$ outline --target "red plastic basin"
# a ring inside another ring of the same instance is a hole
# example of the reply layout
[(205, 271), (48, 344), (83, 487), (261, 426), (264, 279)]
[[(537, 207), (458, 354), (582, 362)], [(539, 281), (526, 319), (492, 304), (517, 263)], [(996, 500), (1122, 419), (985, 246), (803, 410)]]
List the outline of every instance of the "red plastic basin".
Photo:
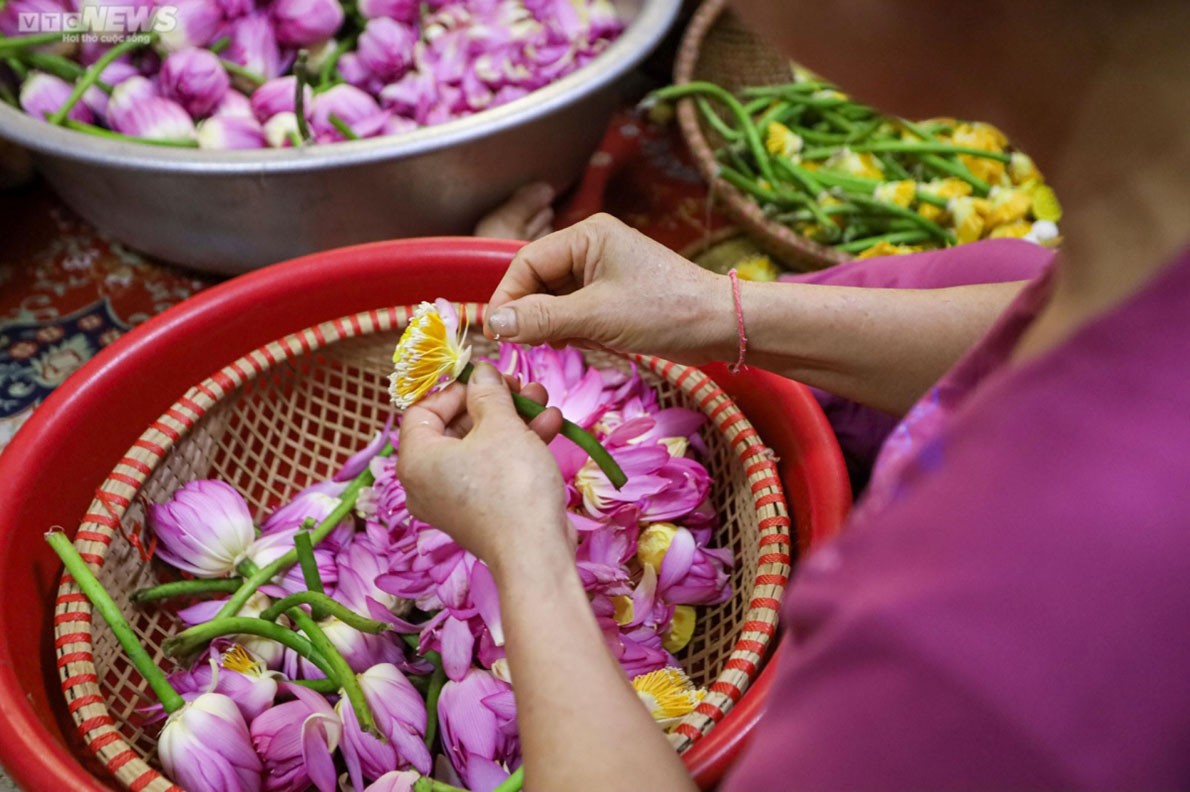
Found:
[[(28, 421), (0, 457), (0, 762), (21, 786), (31, 790), (100, 790), (113, 785), (91, 774), (61, 697), (53, 644), (52, 603), (61, 565), (41, 537), (53, 525), (73, 533), (97, 486), (140, 433), (192, 385), (230, 361), (275, 338), (325, 320), (378, 307), (413, 303), (443, 295), (462, 301), (487, 301), (519, 244), (469, 238), (389, 241), (317, 254), (270, 267), (216, 286), (147, 322), (99, 354), (57, 389)], [(790, 506), (804, 541), (822, 539), (836, 532), (850, 504), (850, 490), (836, 441), (816, 403), (802, 386), (760, 371), (732, 375), (720, 367), (711, 372), (727, 388), (779, 456)], [(703, 786), (713, 784), (740, 749), (761, 710), (772, 663), (735, 709), (686, 755), (689, 767)]]

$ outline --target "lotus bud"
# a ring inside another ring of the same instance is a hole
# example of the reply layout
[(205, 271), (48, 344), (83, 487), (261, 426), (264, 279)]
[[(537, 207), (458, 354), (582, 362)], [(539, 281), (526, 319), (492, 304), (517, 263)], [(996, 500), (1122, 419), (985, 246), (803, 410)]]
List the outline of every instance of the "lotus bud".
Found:
[(410, 24), (417, 22), (419, 11), (419, 3), (415, 0), (359, 0), (357, 8), (366, 19), (387, 18)]
[(192, 48), (172, 53), (164, 61), (158, 78), (160, 91), (164, 97), (180, 104), (191, 116), (200, 117), (209, 115), (226, 93), (230, 85), (230, 78), (216, 55), (208, 50)]
[(265, 148), (266, 142), (263, 128), (255, 118), (236, 115), (215, 115), (201, 122), (197, 127), (197, 140), (200, 148), (219, 150), (254, 149)]
[[(199, 577), (220, 577), (234, 573), (236, 564), (244, 558), (255, 537), (255, 530), (245, 500), (234, 488), (218, 480), (191, 481), (178, 489), (168, 502), (149, 506), (149, 521), (158, 539), (158, 557), (181, 570)], [(159, 139), (193, 139), (195, 132), (191, 119), (180, 106), (165, 99), (153, 97), (141, 101), (127, 114), (131, 123), (117, 130), (126, 134)]]
[(280, 112), (264, 123), (264, 132), (266, 141), (269, 147), (276, 148), (282, 148), (292, 146), (294, 137), (299, 134), (299, 129), (296, 116), (293, 112)]
[(224, 22), (222, 11), (217, 4), (208, 0), (171, 0), (172, 24), (166, 24), (159, 18), (155, 26), (158, 31), (158, 43), (161, 50), (167, 53), (176, 52), (195, 47), (205, 47), (213, 41)]
[(372, 97), (354, 86), (344, 84), (335, 86), (316, 96), (311, 117), (311, 126), (320, 143), (345, 140), (344, 134), (329, 121), (332, 114), (344, 123), (360, 138), (373, 137), (381, 133), (389, 114), (382, 110)]
[(215, 0), (226, 20), (236, 20), (251, 14), (255, 8), (254, 0)]
[(362, 89), (370, 93), (376, 93), (383, 87), (383, 83), (377, 79), (362, 61), (356, 52), (347, 52), (341, 56), (336, 66), (338, 73), (346, 83)]
[(379, 739), (361, 729), (349, 698), (343, 696), (335, 707), (343, 724), (341, 750), (354, 788), (362, 788), (362, 778), (376, 779), (393, 770), (413, 768), (426, 775), (431, 769), (431, 756), (423, 741), (427, 723), (426, 706), (420, 694), (393, 664), (376, 665), (357, 677), (365, 698), (373, 714), (376, 724), (384, 739)]
[[(251, 105), (256, 118), (263, 123), (284, 112), (295, 113), (296, 76), (291, 75), (270, 80), (254, 91), (251, 98)], [(308, 119), (314, 102), (314, 92), (307, 86), (304, 92), (304, 102)]]
[(187, 790), (206, 790), (215, 788), (210, 779), (223, 779), (220, 789), (238, 788), (244, 792), (260, 792), (262, 765), (254, 750), (248, 728), (236, 704), (227, 696), (217, 693), (207, 693), (197, 697), (169, 716), (161, 732), (158, 741), (158, 753), (166, 774)]
[(125, 79), (115, 86), (106, 104), (105, 113), (108, 125), (115, 129), (117, 125), (124, 125), (132, 111), (137, 105), (151, 98), (158, 98), (159, 94), (155, 85), (149, 79), (135, 74)]
[[(72, 86), (56, 76), (35, 71), (27, 77), (21, 88), (19, 98), (20, 105), (28, 114), (43, 120), (63, 106), (72, 91)], [(77, 102), (66, 115), (73, 120), (89, 123), (94, 122), (94, 117), (89, 107), (85, 103)]]
[(250, 118), (256, 120), (249, 97), (235, 90), (229, 90), (212, 112), (212, 117), (223, 116)]
[(280, 50), (272, 26), (264, 13), (254, 13), (236, 21), (230, 28), (230, 43), (225, 55), (228, 60), (269, 81), (281, 75), (282, 70)]
[(163, 98), (151, 98), (133, 107), (129, 113), (122, 116), (120, 122), (109, 121), (115, 131), (128, 135), (155, 140), (184, 141), (195, 140), (196, 132), (193, 120), (179, 104)]
[(298, 47), (311, 46), (333, 36), (342, 24), (344, 19), (343, 9), (337, 0), (275, 0), (270, 11), (277, 39), (281, 44)]
[(386, 83), (403, 75), (412, 66), (414, 46), (418, 40), (418, 35), (414, 27), (393, 20), (386, 17), (369, 20), (359, 39), (358, 54), (361, 62), (377, 77)]

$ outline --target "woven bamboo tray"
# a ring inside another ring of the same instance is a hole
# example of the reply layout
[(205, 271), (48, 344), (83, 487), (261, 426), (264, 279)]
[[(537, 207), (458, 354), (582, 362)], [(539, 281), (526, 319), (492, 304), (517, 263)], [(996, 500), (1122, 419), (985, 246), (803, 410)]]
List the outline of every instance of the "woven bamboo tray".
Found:
[[(792, 78), (790, 63), (744, 26), (725, 0), (705, 0), (694, 15), (683, 36), (674, 66), (674, 82), (678, 84), (703, 80), (716, 83), (734, 94), (744, 87), (788, 83)], [(700, 171), (710, 187), (711, 193), (733, 220), (767, 250), (792, 268), (804, 271), (821, 269), (851, 260), (852, 256), (800, 236), (781, 223), (771, 220), (754, 200), (718, 176), (718, 165), (712, 151), (723, 142), (713, 131), (705, 128), (694, 101), (688, 98), (677, 102), (677, 115), (682, 133)]]
[[(327, 478), (380, 429), (389, 413), (386, 375), (391, 365), (391, 351), (415, 306), (402, 306), (343, 317), (279, 339), (239, 359), (191, 389), (145, 431), (102, 484), (80, 526), (74, 544), (115, 599), (152, 656), (169, 671), (172, 664), (159, 647), (178, 627), (176, 617), (162, 608), (139, 609), (129, 603), (131, 592), (156, 582), (157, 565), (148, 558), (143, 530), (146, 502), (163, 502), (181, 484), (197, 478), (218, 477), (243, 492), (258, 519), (312, 481)], [(734, 549), (733, 599), (702, 613), (693, 640), (678, 656), (694, 681), (710, 691), (702, 703), (670, 735), (677, 751), (684, 751), (708, 733), (748, 688), (767, 652), (790, 569), (790, 521), (772, 453), (733, 401), (702, 371), (650, 357), (623, 358), (590, 352), (592, 362), (626, 368), (634, 362), (660, 393), (662, 406), (680, 405), (703, 411), (710, 419), (702, 432), (710, 453), (705, 461), (713, 479), (712, 502), (723, 521), (716, 543)], [(160, 770), (155, 753), (156, 726), (146, 725), (137, 710), (153, 702), (146, 683), (124, 657), (114, 637), (69, 576), (61, 578), (54, 618), (58, 667), (67, 706), (88, 749), (127, 789), (154, 792), (178, 789)], [(471, 323), (482, 323), (482, 305), (465, 305)], [(489, 342), (475, 338), (477, 356), (494, 351)]]

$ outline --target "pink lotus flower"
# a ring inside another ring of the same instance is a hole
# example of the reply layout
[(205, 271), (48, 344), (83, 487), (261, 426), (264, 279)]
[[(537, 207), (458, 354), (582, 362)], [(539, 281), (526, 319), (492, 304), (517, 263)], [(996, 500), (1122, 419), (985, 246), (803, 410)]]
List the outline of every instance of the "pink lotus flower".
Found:
[[(254, 91), (251, 98), (251, 105), (257, 119), (267, 125), (268, 121), (283, 112), (293, 113), (295, 109), (297, 78), (291, 75), (270, 80)], [(314, 92), (307, 86), (304, 95), (305, 110), (308, 119), (314, 102)]]
[(212, 117), (240, 117), (247, 118), (257, 121), (252, 109), (250, 99), (236, 90), (229, 90), (212, 112)]
[(269, 147), (276, 148), (293, 147), (295, 138), (300, 134), (295, 113), (287, 111), (278, 113), (267, 120), (264, 124), (265, 139)]
[[(294, 536), (297, 531), (297, 525), (289, 529), (261, 535), (247, 550), (247, 557), (258, 567), (266, 566), (287, 553), (294, 548)], [(260, 587), (260, 592), (277, 598), (307, 590), (300, 566), (291, 566), (283, 575)], [(333, 594), (338, 580), (338, 566), (332, 549), (321, 544), (313, 549), (313, 554), (321, 579), (328, 594)]]
[(230, 43), (225, 54), (226, 58), (268, 81), (281, 75), (281, 52), (267, 15), (261, 12), (247, 15), (233, 23), (230, 28)]
[(384, 741), (364, 732), (360, 727), (350, 701), (345, 695), (335, 707), (343, 724), (341, 748), (354, 789), (362, 790), (364, 778), (375, 780), (394, 770), (413, 768), (424, 775), (430, 773), (431, 757), (423, 741), (427, 723), (425, 703), (417, 691), (397, 668), (390, 664), (380, 664), (358, 675), (360, 685)]
[(422, 777), (419, 773), (412, 771), (392, 771), (383, 775), (367, 787), (363, 792), (412, 792), (414, 783)]
[[(119, 85), (126, 80), (139, 75), (137, 68), (128, 62), (122, 61), (115, 61), (110, 64), (101, 72), (100, 80), (113, 88)], [(109, 100), (108, 94), (96, 87), (92, 87), (84, 93), (82, 100), (97, 118), (102, 119), (106, 116)]]
[(363, 65), (385, 84), (403, 75), (412, 65), (415, 45), (418, 40), (418, 33), (414, 27), (386, 17), (380, 17), (369, 21), (359, 38), (358, 47), (358, 56)]
[(266, 145), (263, 128), (254, 118), (235, 115), (215, 115), (197, 124), (196, 137), (200, 148), (218, 150), (255, 149), (262, 148)]
[(390, 414), (384, 426), (363, 449), (350, 457), (332, 478), (333, 482), (348, 482), (354, 479), (370, 466), (372, 461), (388, 442), (396, 449), (399, 442), (398, 436), (392, 432), (393, 419)]
[(730, 598), (731, 592), (727, 571), (733, 566), (732, 552), (726, 548), (711, 549), (697, 546), (690, 530), (679, 528), (673, 538), (663, 558), (658, 574), (658, 593), (668, 602), (675, 604), (719, 604)]
[(252, 720), (250, 731), (252, 742), (264, 765), (266, 792), (298, 792), (306, 789), (312, 784), (321, 792), (334, 792), (338, 787), (333, 755), (342, 736), (342, 725), (336, 713), (322, 696), (298, 685), (285, 683), (280, 688), (294, 699), (274, 706)]
[(307, 47), (318, 43), (334, 35), (344, 20), (344, 13), (340, 4), (335, 0), (274, 0), (270, 8), (270, 13), (278, 43), (298, 47)]
[(21, 14), (34, 14), (39, 19), (43, 19), (47, 15), (58, 17), (72, 10), (65, 4), (59, 0), (11, 0), (0, 8), (0, 33), (7, 37), (26, 35), (29, 31), (22, 29), (20, 24)]
[(208, 50), (192, 48), (175, 52), (165, 58), (158, 76), (159, 89), (164, 97), (180, 104), (191, 116), (200, 117), (208, 115), (226, 94), (230, 85), (230, 79), (216, 55)]
[(126, 113), (114, 114), (109, 107), (108, 122), (115, 131), (136, 137), (158, 140), (185, 141), (196, 139), (196, 129), (193, 121), (185, 109), (173, 101), (158, 97), (149, 97), (132, 106)]
[(214, 41), (224, 21), (222, 11), (217, 3), (206, 0), (171, 0), (170, 7), (174, 10), (176, 23), (172, 26), (164, 26), (158, 35), (158, 45), (163, 52), (170, 53), (197, 47), (206, 47)]
[(214, 692), (224, 695), (234, 702), (246, 721), (250, 721), (273, 704), (278, 688), (274, 673), (268, 671), (262, 660), (252, 655), (246, 648), (227, 639), (217, 639), (191, 669), (176, 672), (169, 677), (170, 683), (185, 700), (192, 700), (201, 694)]
[(432, 74), (418, 70), (411, 70), (395, 82), (384, 87), (380, 93), (380, 100), (383, 107), (401, 115), (412, 118), (419, 124), (425, 125), (430, 111), (439, 100), (439, 87)]
[(363, 17), (370, 20), (383, 17), (410, 24), (414, 23), (418, 20), (419, 4), (416, 0), (361, 0), (357, 7)]
[[(244, 558), (255, 536), (254, 527), (244, 499), (235, 489), (218, 480), (191, 481), (177, 490), (168, 502), (149, 506), (149, 522), (159, 540), (157, 553), (162, 559), (179, 569), (199, 577), (223, 577), (233, 573), (238, 562)], [(145, 102), (163, 101), (151, 99)]]
[(589, 462), (575, 475), (575, 485), (582, 494), (585, 507), (593, 515), (610, 515), (623, 508), (636, 509), (640, 520), (653, 521), (674, 519), (690, 512), (705, 500), (710, 488), (709, 474), (702, 465), (691, 459), (671, 457), (666, 447), (661, 445), (634, 445), (609, 451), (628, 477), (628, 481), (620, 490), (616, 490), (597, 466)]
[[(365, 633), (331, 617), (319, 622), (320, 627), (351, 668), (358, 673), (381, 663), (404, 664), (404, 654), (400, 644), (394, 641), (390, 635)], [(287, 649), (282, 664), (282, 671), (289, 679), (322, 679), (326, 675), (306, 659)]]
[[(21, 86), (19, 101), (23, 110), (36, 118), (43, 120), (63, 106), (73, 90), (72, 86), (56, 76), (40, 72), (32, 72)], [(67, 114), (68, 118), (86, 123), (93, 123), (94, 117), (88, 106), (82, 102), (77, 102)]]
[(506, 779), (521, 763), (520, 747), (516, 723), (516, 706), (511, 686), (483, 670), (471, 668), (461, 680), (448, 682), (443, 688), (438, 703), (443, 746), (452, 765), (467, 787), (474, 792), (489, 792)]
[(345, 140), (346, 136), (329, 119), (333, 115), (347, 125), (356, 136), (362, 138), (374, 137), (382, 131), (389, 114), (382, 110), (373, 98), (358, 88), (345, 84), (335, 86), (316, 96), (311, 114), (311, 126), (319, 143)]
[[(283, 657), (284, 649), (282, 645), (271, 640), (253, 635), (228, 636), (228, 640), (243, 646), (252, 656), (259, 659), (267, 668), (274, 669), (279, 667)], [(224, 599), (203, 600), (189, 607), (179, 610), (177, 615), (187, 627), (212, 621), (227, 601), (225, 597)], [(240, 617), (257, 617), (272, 604), (265, 594), (257, 593), (246, 602), (239, 612)]]
[(158, 738), (158, 753), (166, 774), (190, 792), (228, 792), (233, 789), (245, 792), (260, 792), (262, 764), (254, 750), (248, 728), (239, 710), (231, 699), (219, 693), (204, 693), (169, 716)]

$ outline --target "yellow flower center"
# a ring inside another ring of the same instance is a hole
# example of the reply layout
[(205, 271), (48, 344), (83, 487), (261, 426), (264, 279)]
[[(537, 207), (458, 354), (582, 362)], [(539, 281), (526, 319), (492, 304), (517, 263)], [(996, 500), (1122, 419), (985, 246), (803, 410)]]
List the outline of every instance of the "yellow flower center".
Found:
[(236, 671), (242, 673), (258, 676), (263, 672), (264, 666), (241, 645), (237, 643), (223, 654), (220, 665), (225, 669)]
[(663, 638), (663, 648), (672, 653), (676, 653), (686, 646), (691, 640), (697, 621), (697, 613), (694, 607), (687, 605), (677, 605), (674, 610), (674, 614), (669, 627)]
[(667, 522), (658, 522), (652, 524), (642, 531), (638, 539), (637, 556), (643, 564), (651, 566), (658, 573), (665, 554), (678, 530), (675, 524)]
[(390, 377), (390, 393), (394, 406), (401, 410), (406, 409), (437, 387), (448, 384), (458, 377), (469, 360), (471, 349), (462, 345), (467, 329), (463, 322), (453, 336), (436, 307), (431, 303), (423, 302), (419, 306), (395, 349), (393, 357), (394, 370)]
[(670, 666), (636, 677), (631, 681), (633, 687), (654, 718), (664, 725), (670, 725), (694, 710), (705, 694), (703, 690), (696, 688), (688, 677), (681, 669)]

